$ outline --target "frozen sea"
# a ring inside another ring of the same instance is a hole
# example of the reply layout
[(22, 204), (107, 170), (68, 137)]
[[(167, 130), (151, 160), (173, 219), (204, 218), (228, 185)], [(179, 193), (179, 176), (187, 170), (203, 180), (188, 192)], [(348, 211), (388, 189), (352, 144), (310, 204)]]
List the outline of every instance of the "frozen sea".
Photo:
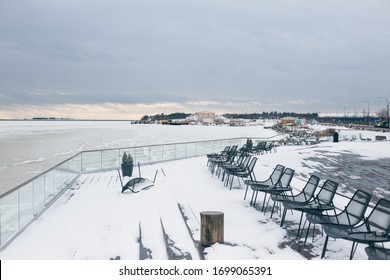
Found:
[(150, 124), (146, 125), (132, 124), (128, 121), (0, 121), (0, 194), (12, 189), (31, 178), (45, 171), (60, 162), (83, 150), (111, 148), (140, 146), (154, 144), (178, 143), (179, 142), (240, 137), (271, 137), (277, 134), (274, 130), (264, 129), (262, 125), (237, 127), (192, 125), (186, 126), (167, 126)]

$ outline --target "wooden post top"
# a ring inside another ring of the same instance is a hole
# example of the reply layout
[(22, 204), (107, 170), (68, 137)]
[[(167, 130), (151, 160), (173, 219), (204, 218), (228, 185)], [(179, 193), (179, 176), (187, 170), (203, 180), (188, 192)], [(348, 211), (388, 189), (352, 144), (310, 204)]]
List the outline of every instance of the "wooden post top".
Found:
[(199, 215), (210, 216), (215, 216), (224, 215), (224, 213), (219, 211), (204, 211), (199, 213), (201, 214)]

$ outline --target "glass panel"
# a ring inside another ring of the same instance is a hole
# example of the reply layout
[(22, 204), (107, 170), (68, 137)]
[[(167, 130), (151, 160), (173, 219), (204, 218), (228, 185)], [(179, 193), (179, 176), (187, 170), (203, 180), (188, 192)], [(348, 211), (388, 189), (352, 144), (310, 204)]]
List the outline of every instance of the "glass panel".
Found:
[(174, 147), (174, 158), (176, 159), (180, 159), (185, 158), (185, 148), (186, 148), (185, 144), (175, 144)]
[(155, 162), (162, 161), (163, 159), (163, 146), (151, 146), (150, 149), (150, 163)]
[(45, 198), (45, 180), (44, 176), (40, 176), (35, 180), (33, 181), (34, 191), (34, 214), (36, 214), (43, 210), (45, 206), (45, 202), (44, 204)]
[(196, 156), (196, 144), (194, 143), (186, 143), (188, 144), (184, 144), (186, 145), (186, 149), (185, 156), (188, 157), (192, 157)]
[(102, 169), (114, 169), (119, 168), (120, 164), (119, 157), (119, 150), (106, 150), (102, 151)]
[(206, 154), (214, 152), (213, 146), (213, 142), (201, 142), (197, 145), (197, 149), (196, 153), (198, 156), (202, 155), (206, 155)]
[(92, 152), (83, 152), (82, 155), (82, 172), (88, 172), (97, 171), (101, 170), (101, 160), (102, 160), (101, 156), (101, 151), (94, 151)]
[(174, 145), (164, 145), (163, 148), (163, 160), (173, 160), (175, 155), (174, 154)]
[(62, 166), (59, 166), (52, 171), (54, 173), (53, 190), (53, 195), (55, 196), (62, 190), (63, 186), (63, 173), (61, 167)]
[(150, 152), (149, 147), (136, 147), (135, 149), (135, 153), (134, 164), (138, 164), (138, 162), (141, 164), (149, 163), (149, 157), (150, 159), (149, 152)]
[(44, 196), (45, 194), (45, 205), (47, 205), (54, 196), (55, 190), (55, 184), (54, 186), (55, 177), (54, 170), (52, 170), (50, 171), (44, 175), (45, 183)]
[(33, 190), (33, 184), (32, 182), (28, 184), (19, 189), (19, 212), (20, 210), (19, 219), (19, 227), (21, 227), (28, 223), (32, 219), (34, 215)]
[(81, 170), (81, 162), (82, 154), (80, 153), (79, 155), (73, 158), (69, 161), (69, 167), (68, 165), (69, 170), (70, 170), (74, 173), (80, 174)]
[(18, 213), (18, 191), (14, 191), (0, 200), (0, 213), (1, 217), (0, 222), (1, 233), (0, 231), (1, 244), (3, 244), (14, 234), (18, 231), (19, 218)]

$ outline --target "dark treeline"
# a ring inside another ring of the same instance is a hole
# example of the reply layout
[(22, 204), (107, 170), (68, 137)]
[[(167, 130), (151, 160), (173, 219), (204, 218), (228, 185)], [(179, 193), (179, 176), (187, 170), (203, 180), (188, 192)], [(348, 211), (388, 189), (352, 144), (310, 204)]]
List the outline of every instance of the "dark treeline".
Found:
[(192, 114), (185, 113), (181, 113), (177, 112), (178, 113), (174, 113), (166, 115), (164, 113), (153, 115), (150, 116), (146, 115), (141, 118), (141, 121), (149, 121), (147, 120), (157, 121), (173, 119), (184, 119)]
[[(244, 119), (279, 119), (285, 117), (291, 117), (311, 119), (318, 119), (318, 113), (303, 113), (285, 112), (281, 112), (273, 111), (275, 112), (252, 113), (243, 113), (239, 114), (233, 113), (227, 113), (222, 115), (229, 119), (235, 119), (239, 118)], [(167, 115), (163, 113), (154, 115), (144, 115), (141, 119), (141, 121), (155, 121), (180, 119), (184, 119), (192, 114), (187, 113), (183, 113), (175, 112), (177, 113), (167, 114)]]
[(279, 112), (275, 111), (273, 112), (253, 113), (232, 114), (230, 113), (223, 114), (223, 116), (229, 119), (235, 119), (239, 118), (246, 119), (278, 119), (286, 117), (294, 117), (299, 118), (314, 119), (318, 118), (318, 113), (304, 113), (284, 112)]

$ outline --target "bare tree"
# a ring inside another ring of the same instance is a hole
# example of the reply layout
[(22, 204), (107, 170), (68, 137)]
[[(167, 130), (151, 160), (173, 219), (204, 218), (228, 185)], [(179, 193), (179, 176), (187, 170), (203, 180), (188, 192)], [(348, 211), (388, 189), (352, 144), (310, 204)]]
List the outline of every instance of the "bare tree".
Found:
[(383, 108), (385, 109), (380, 109), (377, 113), (378, 118), (382, 119), (386, 119), (387, 117), (387, 109)]

